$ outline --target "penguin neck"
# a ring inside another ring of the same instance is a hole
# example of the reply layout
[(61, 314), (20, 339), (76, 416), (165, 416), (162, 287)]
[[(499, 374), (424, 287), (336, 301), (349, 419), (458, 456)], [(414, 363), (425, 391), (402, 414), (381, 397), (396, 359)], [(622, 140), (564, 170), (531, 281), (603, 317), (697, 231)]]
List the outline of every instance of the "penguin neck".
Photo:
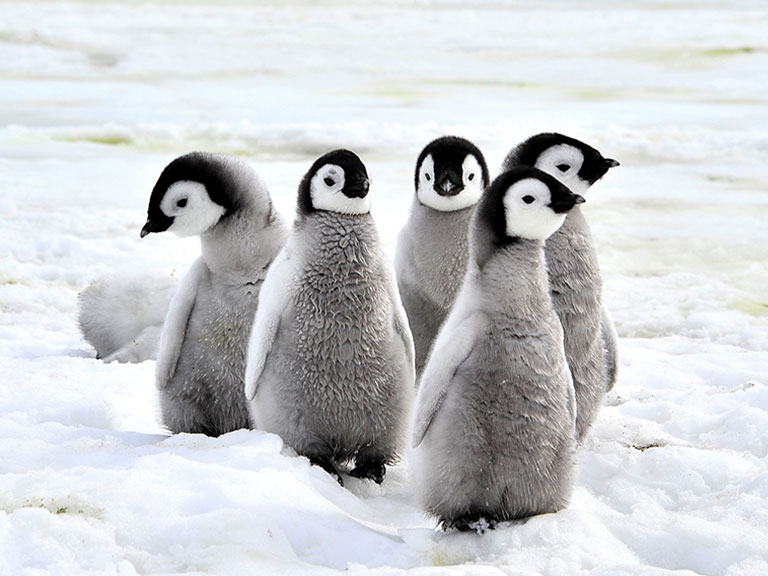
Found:
[(202, 257), (211, 272), (228, 284), (237, 285), (255, 283), (263, 280), (267, 269), (284, 244), (287, 237), (287, 230), (279, 215), (270, 204), (267, 210), (258, 210), (251, 202), (231, 214), (227, 214), (212, 228), (200, 236)]
[(359, 214), (350, 214), (327, 210), (314, 210), (313, 212), (301, 214), (296, 223), (296, 227), (300, 228), (312, 223), (319, 224), (322, 226), (330, 225), (331, 226), (339, 225), (345, 227), (365, 227), (372, 224), (373, 221), (370, 212)]
[[(563, 224), (546, 240), (545, 247), (546, 256), (548, 261), (552, 261), (556, 259), (565, 259), (571, 257), (569, 253), (579, 248), (585, 241), (589, 241), (591, 236), (589, 227), (580, 208), (576, 205), (568, 214)], [(566, 253), (561, 253), (564, 249)]]
[(460, 287), (467, 268), (467, 262), (469, 255), (469, 228), (476, 205), (454, 211), (439, 211), (426, 206), (415, 199), (411, 211), (409, 224), (414, 268), (421, 277), (420, 283), (430, 294), (433, 300), (447, 307), (451, 306)]
[(544, 254), (544, 243), (539, 240), (533, 240), (518, 237), (507, 241), (505, 245), (495, 247), (482, 265), (474, 260), (472, 273), (483, 287), (483, 292), (488, 295), (487, 305), (496, 313), (517, 319), (535, 320), (553, 311)]
[(583, 213), (579, 206), (574, 206), (568, 213), (563, 225), (551, 236), (559, 235), (568, 236), (575, 234), (581, 233), (585, 230), (589, 232), (589, 228)]
[(359, 287), (363, 285), (370, 272), (379, 267), (380, 251), (377, 231), (370, 213), (353, 215), (326, 211), (317, 211), (297, 221), (295, 231), (298, 241), (303, 247), (303, 262), (309, 277), (313, 278), (312, 282), (321, 282), (324, 291), (332, 286), (340, 286), (352, 281)]
[[(453, 211), (442, 211), (431, 208), (421, 203), (415, 196), (410, 217), (417, 226), (429, 226), (430, 232), (437, 235), (466, 236), (469, 224), (477, 204), (468, 207)], [(459, 225), (463, 225), (463, 230), (455, 227)]]
[(580, 208), (575, 206), (569, 213), (563, 225), (547, 239), (545, 246), (545, 257), (550, 270), (549, 276), (551, 285), (554, 290), (561, 293), (580, 290), (579, 282), (586, 282), (588, 287), (600, 286), (599, 268), (589, 226)]
[[(314, 239), (314, 250), (334, 250), (338, 247), (342, 247), (345, 252), (354, 251), (356, 246), (366, 250), (370, 249), (370, 244), (378, 242), (378, 235), (371, 214), (344, 214), (332, 211), (319, 210), (298, 219), (295, 226), (298, 231), (303, 231)], [(349, 241), (353, 235), (354, 242)]]

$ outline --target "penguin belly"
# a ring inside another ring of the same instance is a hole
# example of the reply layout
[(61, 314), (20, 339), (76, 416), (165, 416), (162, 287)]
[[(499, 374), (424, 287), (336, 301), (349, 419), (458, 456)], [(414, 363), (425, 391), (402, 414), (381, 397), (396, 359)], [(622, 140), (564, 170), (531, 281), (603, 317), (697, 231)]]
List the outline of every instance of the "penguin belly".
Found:
[(202, 433), (215, 436), (243, 428), (252, 428), (244, 388), (244, 378), (248, 338), (258, 302), (258, 286), (236, 287), (229, 290), (214, 288), (209, 281), (200, 285), (194, 309), (188, 323), (184, 342), (173, 379), (160, 392), (160, 405), (164, 424), (173, 432)]
[(491, 341), (478, 345), (455, 376), (463, 385), (452, 386), (417, 452), (416, 478), (424, 507), (446, 526), (462, 526), (482, 518), (492, 522), (505, 521), (558, 510), (566, 506), (570, 496), (574, 469), (574, 416), (568, 389), (570, 383), (555, 353), (557, 347), (546, 339), (525, 337), (498, 344)]
[[(403, 382), (406, 353), (394, 332), (393, 309), (376, 252), (370, 249), (369, 233), (341, 226), (333, 239), (324, 238), (307, 257), (289, 312), (284, 313), (252, 406), (256, 427), (276, 433), (300, 454), (313, 458), (342, 462), (372, 452), (389, 462), (394, 460), (404, 437), (410, 385)], [(327, 216), (325, 226), (334, 226), (333, 217)]]

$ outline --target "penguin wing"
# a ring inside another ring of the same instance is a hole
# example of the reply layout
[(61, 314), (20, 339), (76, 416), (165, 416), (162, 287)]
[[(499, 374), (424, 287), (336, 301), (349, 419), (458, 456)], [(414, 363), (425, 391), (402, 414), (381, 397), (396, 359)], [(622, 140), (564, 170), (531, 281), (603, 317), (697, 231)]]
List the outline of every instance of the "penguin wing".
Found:
[(396, 282), (394, 274), (390, 273), (387, 284), (388, 293), (393, 306), (393, 320), (395, 332), (400, 338), (406, 352), (406, 360), (408, 364), (408, 381), (415, 384), (415, 347), (411, 329), (400, 295), (398, 286)]
[(165, 387), (174, 375), (183, 344), (190, 315), (194, 306), (200, 281), (207, 272), (207, 267), (204, 261), (199, 257), (193, 264), (182, 280), (177, 291), (171, 301), (163, 326), (160, 338), (156, 369), (156, 386), (160, 391)]
[(259, 294), (259, 302), (254, 319), (248, 346), (245, 379), (245, 396), (250, 400), (254, 398), (258, 389), (259, 382), (275, 339), (283, 312), (290, 303), (293, 295), (293, 278), (296, 268), (287, 245), (281, 251), (269, 268), (266, 275)]
[(395, 248), (393, 264), (396, 277), (396, 283), (398, 286), (403, 282), (408, 271), (409, 260), (409, 256), (411, 252), (410, 243), (410, 238), (407, 232), (408, 222), (400, 231), (397, 238)]
[(459, 369), (471, 354), (475, 346), (479, 319), (477, 314), (473, 314), (456, 323), (447, 321), (436, 340), (420, 382), (418, 392), (416, 414), (413, 429), (413, 448), (418, 447), (426, 434), (435, 416), (441, 407), (450, 386), (456, 380)]
[(614, 386), (616, 382), (618, 373), (618, 356), (617, 343), (618, 337), (615, 326), (604, 302), (601, 307), (601, 318), (600, 325), (606, 369), (606, 391), (610, 391)]

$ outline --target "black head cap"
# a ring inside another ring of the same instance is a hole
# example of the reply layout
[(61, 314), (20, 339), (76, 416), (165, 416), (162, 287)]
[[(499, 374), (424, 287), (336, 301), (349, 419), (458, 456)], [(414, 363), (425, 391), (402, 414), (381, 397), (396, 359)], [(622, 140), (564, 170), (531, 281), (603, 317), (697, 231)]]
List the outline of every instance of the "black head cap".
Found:
[(492, 243), (497, 246), (502, 246), (516, 241), (516, 238), (508, 236), (504, 198), (509, 188), (519, 181), (530, 178), (543, 182), (550, 191), (550, 200), (549, 207), (556, 213), (566, 213), (576, 205), (585, 202), (584, 197), (573, 193), (564, 185), (552, 176), (532, 166), (520, 166), (504, 172), (497, 176), (486, 190), (477, 207), (475, 219), (476, 225), (489, 231)]
[(363, 198), (368, 194), (370, 183), (366, 168), (362, 161), (354, 152), (344, 149), (336, 149), (325, 154), (318, 158), (304, 176), (299, 184), (297, 206), (299, 213), (308, 214), (316, 211), (311, 199), (311, 182), (316, 173), (325, 165), (336, 165), (344, 170), (344, 185), (340, 192), (350, 198)]
[(151, 232), (161, 232), (167, 230), (173, 222), (173, 218), (164, 214), (160, 206), (166, 192), (171, 185), (180, 181), (188, 181), (197, 182), (205, 186), (211, 201), (225, 208), (226, 214), (239, 208), (240, 201), (235, 182), (231, 176), (227, 174), (227, 169), (221, 159), (212, 154), (203, 152), (192, 152), (175, 159), (163, 170), (151, 193), (147, 212), (148, 216), (147, 221), (141, 232), (142, 238)]
[(432, 184), (434, 189), (439, 195), (448, 196), (456, 195), (462, 190), (464, 185), (462, 177), (462, 165), (467, 155), (472, 154), (477, 160), (481, 168), (482, 188), (488, 187), (490, 179), (489, 172), (483, 154), (471, 141), (455, 136), (443, 136), (432, 141), (422, 150), (417, 160), (414, 180), (416, 189), (419, 185), (420, 171), (423, 162), (427, 155), (431, 155), (434, 162), (434, 180)]
[(537, 161), (541, 154), (551, 147), (562, 144), (567, 144), (581, 151), (584, 160), (577, 175), (591, 185), (602, 177), (609, 169), (620, 165), (618, 161), (605, 157), (596, 149), (581, 141), (559, 133), (541, 133), (531, 137), (517, 146), (508, 154), (503, 163), (502, 170), (508, 170), (516, 166), (535, 166)]

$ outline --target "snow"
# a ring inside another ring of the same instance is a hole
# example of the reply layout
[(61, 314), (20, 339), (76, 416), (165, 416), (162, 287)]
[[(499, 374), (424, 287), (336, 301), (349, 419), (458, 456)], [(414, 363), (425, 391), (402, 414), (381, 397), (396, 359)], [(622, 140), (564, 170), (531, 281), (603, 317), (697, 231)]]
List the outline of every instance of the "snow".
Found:
[[(768, 12), (762, 0), (714, 1), (561, 2), (379, 2), (368, 6), (346, 0), (320, 4), (286, 0), (141, 4), (81, 2), (2, 1), (0, 27), (0, 575), (265, 574), (644, 574), (758, 575), (768, 573), (768, 282), (768, 74)], [(578, 482), (569, 509), (479, 534), (437, 531), (415, 504), (405, 461), (391, 468), (382, 487), (347, 477), (345, 489), (267, 433), (243, 430), (215, 439), (192, 435), (169, 436), (158, 426), (153, 364), (104, 364), (81, 338), (76, 323), (77, 293), (108, 271), (181, 275), (200, 251), (197, 241), (159, 234), (139, 240), (151, 187), (165, 164), (194, 148), (238, 154), (251, 162), (267, 183), (281, 212), (291, 220), (299, 178), (318, 155), (340, 145), (361, 154), (372, 180), (373, 213), (389, 255), (411, 202), (413, 165), (420, 148), (436, 136), (453, 132), (477, 143), (495, 172), (509, 148), (538, 131), (556, 130), (584, 140), (623, 164), (594, 187), (584, 208), (598, 244), (606, 297), (620, 336), (621, 374), (580, 454)]]

